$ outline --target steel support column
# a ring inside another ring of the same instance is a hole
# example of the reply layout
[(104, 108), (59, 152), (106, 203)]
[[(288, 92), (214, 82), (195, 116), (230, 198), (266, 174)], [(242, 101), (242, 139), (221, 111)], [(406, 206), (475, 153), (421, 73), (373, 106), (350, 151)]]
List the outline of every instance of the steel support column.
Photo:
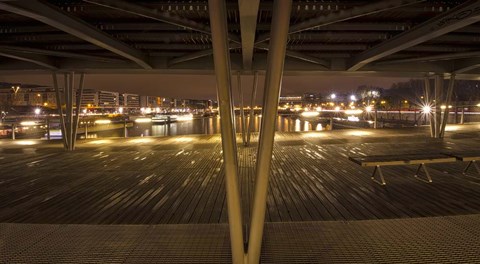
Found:
[(237, 74), (237, 80), (239, 96), (240, 106), (240, 111), (241, 127), (242, 141), (243, 145), (247, 146), (246, 135), (246, 123), (244, 109), (244, 99), (241, 81), (241, 74), (240, 70)]
[(435, 110), (434, 114), (435, 132), (435, 138), (439, 138), (440, 136), (440, 132), (441, 112), (441, 102), (443, 86), (443, 76), (439, 75), (435, 75)]
[(262, 113), (262, 117), (256, 165), (256, 175), (251, 224), (248, 248), (248, 264), (259, 263), (265, 217), (266, 203), (268, 187), (268, 181), (270, 170), (274, 141), (276, 116), (277, 116), (280, 91), (281, 87), (289, 26), (292, 0), (275, 0), (273, 8), (273, 14), (271, 28), (271, 38), (268, 55), (264, 91), (264, 99)]
[[(57, 109), (59, 117), (60, 126), (61, 130), (62, 138), (64, 144), (64, 148), (67, 149), (66, 127), (65, 123), (65, 119), (63, 113), (62, 105), (58, 83), (57, 75), (56, 73), (52, 73), (53, 86), (54, 86), (56, 98)], [(64, 90), (66, 90), (65, 87)]]
[(445, 104), (446, 108), (445, 107), (443, 119), (441, 123), (440, 136), (442, 138), (444, 137), (446, 125), (448, 121), (449, 111), (449, 107), (451, 100), (451, 99), (453, 92), (455, 80), (455, 73), (452, 73), (450, 77), (450, 79), (448, 88), (446, 96)]
[(224, 0), (208, 0), (210, 22), (212, 34), (212, 39), (213, 53), (217, 86), (217, 91), (219, 102), (219, 110), (221, 118), (221, 132), (223, 156), (224, 162), (227, 204), (232, 254), (232, 262), (243, 264), (245, 255), (242, 227), (242, 219), (240, 195), (238, 183), (238, 176), (236, 140), (232, 97), (231, 80), (230, 59), (228, 43), (228, 36), (226, 12), (226, 4)]
[(258, 84), (258, 73), (259, 72), (255, 71), (254, 76), (252, 92), (251, 97), (250, 105), (249, 122), (247, 133), (247, 146), (251, 144), (250, 143), (252, 129), (254, 129), (254, 111), (256, 95)]
[(78, 129), (79, 123), (81, 100), (83, 94), (84, 80), (84, 73), (81, 73), (79, 83), (78, 91), (76, 99), (76, 105), (75, 118), (73, 126), (74, 126), (72, 135), (73, 139), (73, 143), (72, 150), (76, 149), (75, 148), (76, 142), (76, 137)]

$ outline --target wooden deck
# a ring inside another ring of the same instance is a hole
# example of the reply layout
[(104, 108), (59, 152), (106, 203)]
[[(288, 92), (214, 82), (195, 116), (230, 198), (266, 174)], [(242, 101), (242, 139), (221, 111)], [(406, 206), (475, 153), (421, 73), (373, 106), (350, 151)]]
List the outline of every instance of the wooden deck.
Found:
[[(63, 151), (59, 144), (16, 145), (10, 141), (0, 141), (0, 222), (7, 223), (77, 224), (174, 224), (227, 223), (227, 216), (220, 139), (219, 135), (209, 136), (184, 136), (159, 138), (109, 139), (92, 140), (79, 144), (77, 151), (70, 153)], [(370, 180), (371, 168), (363, 168), (348, 160), (348, 156), (377, 155), (390, 155), (398, 153), (461, 151), (480, 149), (480, 138), (477, 131), (449, 133), (445, 141), (432, 141), (425, 136), (425, 131), (391, 130), (361, 130), (308, 133), (279, 133), (276, 137), (266, 219), (269, 222), (384, 219), (475, 214), (480, 213), (480, 176), (473, 173), (465, 176), (461, 172), (466, 164), (459, 162), (444, 164), (432, 164), (429, 168), (434, 183), (428, 184), (415, 180), (412, 176), (416, 166), (394, 166), (383, 168), (389, 185), (383, 188)], [(251, 147), (239, 147), (240, 183), (245, 221), (249, 218), (249, 205), (253, 192), (253, 169), (256, 152), (256, 140)]]

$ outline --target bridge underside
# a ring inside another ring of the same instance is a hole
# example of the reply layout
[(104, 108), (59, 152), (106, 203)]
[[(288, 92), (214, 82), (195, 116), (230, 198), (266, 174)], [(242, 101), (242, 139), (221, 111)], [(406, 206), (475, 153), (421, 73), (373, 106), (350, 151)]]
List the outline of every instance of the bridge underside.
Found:
[[(106, 0), (60, 1), (32, 0), (0, 1), (0, 73), (5, 74), (28, 72), (72, 71), (94, 73), (214, 74), (213, 49), (207, 1), (137, 1), (133, 2)], [(480, 50), (477, 44), (480, 31), (480, 4), (475, 1), (401, 0), (376, 1), (353, 1), (293, 2), (285, 63), (285, 75), (331, 75), (354, 76), (421, 77), (430, 74), (457, 73), (457, 79), (478, 79), (480, 63)], [(240, 71), (244, 74), (251, 74), (255, 71), (265, 71), (269, 46), (273, 4), (269, 1), (227, 1), (227, 25), (232, 71)]]

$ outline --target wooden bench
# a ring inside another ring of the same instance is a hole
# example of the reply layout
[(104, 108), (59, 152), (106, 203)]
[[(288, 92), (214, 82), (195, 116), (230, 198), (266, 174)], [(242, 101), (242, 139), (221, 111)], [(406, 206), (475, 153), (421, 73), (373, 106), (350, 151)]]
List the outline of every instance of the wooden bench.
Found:
[[(375, 156), (353, 157), (349, 157), (349, 161), (350, 160), (364, 167), (375, 167), (375, 168), (371, 177), (373, 181), (382, 185), (386, 185), (385, 179), (381, 170), (381, 166), (408, 165), (419, 165), (415, 173), (414, 177), (431, 184), (432, 180), (425, 164), (435, 163), (439, 163), (454, 162), (458, 159), (450, 155), (442, 154), (433, 153), (435, 154), (413, 154), (391, 155)], [(419, 178), (418, 175), (422, 167), (424, 171), (426, 176), (426, 180)], [(380, 181), (376, 180), (375, 177), (377, 171), (380, 177)]]
[(476, 169), (478, 174), (480, 174), (480, 168), (477, 163), (477, 161), (480, 161), (480, 152), (462, 152), (460, 153), (445, 153), (445, 154), (456, 158), (458, 161), (469, 162), (467, 166), (465, 168), (462, 174), (466, 174), (472, 164)]

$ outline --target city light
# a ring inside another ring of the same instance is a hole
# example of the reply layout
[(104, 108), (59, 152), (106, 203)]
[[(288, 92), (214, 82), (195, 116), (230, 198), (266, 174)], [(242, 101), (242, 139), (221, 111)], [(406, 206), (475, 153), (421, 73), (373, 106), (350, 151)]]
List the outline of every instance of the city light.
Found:
[(301, 113), (301, 116), (306, 117), (315, 117), (319, 115), (319, 112), (313, 111), (308, 111)]
[(345, 110), (345, 114), (350, 115), (352, 115), (361, 114), (363, 111), (359, 109), (353, 109), (349, 110)]
[(356, 101), (357, 100), (355, 95), (351, 95), (350, 98), (351, 101)]
[(41, 113), (41, 109), (39, 108), (35, 108), (34, 111), (35, 115), (39, 115)]
[(121, 115), (122, 114), (124, 109), (122, 108), (124, 107), (119, 107), (118, 111)]
[(97, 120), (96, 119), (95, 124), (110, 124), (111, 122), (111, 120), (103, 119), (99, 119), (101, 120)]
[(82, 111), (85, 115), (87, 113), (87, 109), (83, 109)]
[(181, 115), (177, 117), (177, 121), (188, 121), (193, 120), (193, 116), (192, 114), (189, 114), (185, 115)]
[(441, 105), (440, 109), (441, 108), (442, 109), (446, 109), (446, 106), (445, 105)]
[(336, 98), (336, 94), (334, 93), (332, 93), (330, 97), (331, 99), (335, 99)]
[(366, 112), (371, 112), (372, 110), (372, 106), (367, 106), (366, 108)]
[(36, 125), (36, 122), (34, 121), (24, 121), (19, 124), (22, 126), (32, 126)]
[(336, 112), (340, 111), (340, 107), (338, 105), (336, 108), (335, 106), (335, 111), (338, 111)]
[(431, 109), (432, 110), (430, 106), (427, 105), (422, 107), (422, 112), (426, 114), (427, 114), (431, 113)]
[(151, 118), (143, 118), (142, 117), (135, 119), (135, 122), (138, 123), (150, 123), (152, 122)]
[(321, 107), (317, 107), (316, 110), (317, 111), (319, 112), (323, 110), (322, 109)]

